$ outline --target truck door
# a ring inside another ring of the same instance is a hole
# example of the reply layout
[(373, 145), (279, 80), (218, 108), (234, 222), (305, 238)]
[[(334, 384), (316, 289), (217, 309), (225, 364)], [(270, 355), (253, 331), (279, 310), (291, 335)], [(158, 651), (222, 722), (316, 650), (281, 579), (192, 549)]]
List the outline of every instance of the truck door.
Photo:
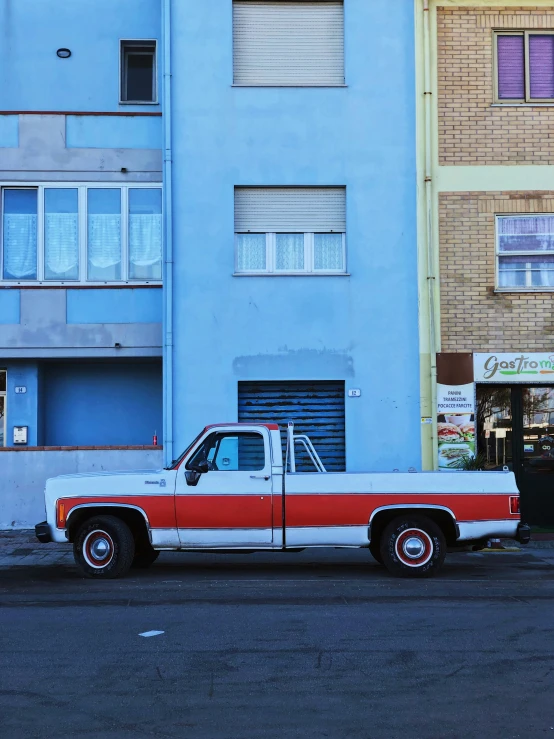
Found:
[[(180, 544), (185, 547), (224, 548), (262, 546), (271, 546), (273, 542), (271, 459), (269, 433), (264, 429), (242, 430), (219, 428), (209, 431), (178, 470), (176, 489), (176, 515)], [(199, 473), (189, 469), (203, 464), (209, 468), (207, 472)]]

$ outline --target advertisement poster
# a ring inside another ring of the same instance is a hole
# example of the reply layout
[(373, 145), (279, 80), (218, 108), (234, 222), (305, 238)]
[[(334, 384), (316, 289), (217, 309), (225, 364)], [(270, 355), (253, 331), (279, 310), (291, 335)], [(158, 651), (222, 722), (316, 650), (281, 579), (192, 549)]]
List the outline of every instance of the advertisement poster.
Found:
[(439, 470), (458, 470), (463, 458), (473, 458), (475, 454), (475, 387), (472, 382), (465, 385), (446, 385), (438, 383), (437, 388), (437, 426), (438, 448), (438, 464)]

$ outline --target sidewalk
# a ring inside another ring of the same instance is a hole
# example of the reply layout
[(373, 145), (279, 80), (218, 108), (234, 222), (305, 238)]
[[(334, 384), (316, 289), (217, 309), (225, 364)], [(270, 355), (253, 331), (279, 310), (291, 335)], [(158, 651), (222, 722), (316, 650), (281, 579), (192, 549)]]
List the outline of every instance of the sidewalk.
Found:
[[(33, 530), (9, 530), (0, 532), (0, 568), (19, 566), (32, 566), (41, 565), (48, 566), (60, 564), (73, 565), (73, 551), (71, 543), (61, 544), (57, 543), (41, 544), (36, 538)], [(536, 534), (537, 538), (532, 540), (529, 545), (523, 547), (518, 542), (504, 539), (500, 541), (505, 551), (517, 551), (554, 550), (554, 534)], [(499, 550), (490, 549), (491, 555)], [(485, 554), (488, 550), (482, 550)]]

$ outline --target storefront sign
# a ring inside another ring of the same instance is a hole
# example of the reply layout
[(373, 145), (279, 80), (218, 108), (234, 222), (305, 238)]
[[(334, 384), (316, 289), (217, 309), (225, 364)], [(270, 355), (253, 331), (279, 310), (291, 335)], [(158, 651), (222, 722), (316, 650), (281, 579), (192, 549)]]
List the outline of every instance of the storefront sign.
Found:
[(554, 383), (554, 353), (474, 353), (474, 377), (476, 382), (517, 383)]
[(474, 413), (475, 409), (474, 392), (474, 383), (459, 385), (447, 385), (438, 383), (437, 388), (437, 428), (438, 450), (438, 465), (441, 470), (452, 470), (459, 469), (464, 459), (472, 459), (475, 455), (475, 432)]

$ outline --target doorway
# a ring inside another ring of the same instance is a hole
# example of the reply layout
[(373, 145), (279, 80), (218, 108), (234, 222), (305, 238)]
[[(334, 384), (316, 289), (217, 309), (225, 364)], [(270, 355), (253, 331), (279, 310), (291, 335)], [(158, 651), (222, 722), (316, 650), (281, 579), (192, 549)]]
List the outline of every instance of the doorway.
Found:
[(521, 494), (522, 520), (533, 525), (554, 526), (554, 386), (524, 385), (484, 385), (477, 385), (477, 451), (485, 455), (485, 468), (491, 470), (500, 470), (505, 466), (514, 471)]

